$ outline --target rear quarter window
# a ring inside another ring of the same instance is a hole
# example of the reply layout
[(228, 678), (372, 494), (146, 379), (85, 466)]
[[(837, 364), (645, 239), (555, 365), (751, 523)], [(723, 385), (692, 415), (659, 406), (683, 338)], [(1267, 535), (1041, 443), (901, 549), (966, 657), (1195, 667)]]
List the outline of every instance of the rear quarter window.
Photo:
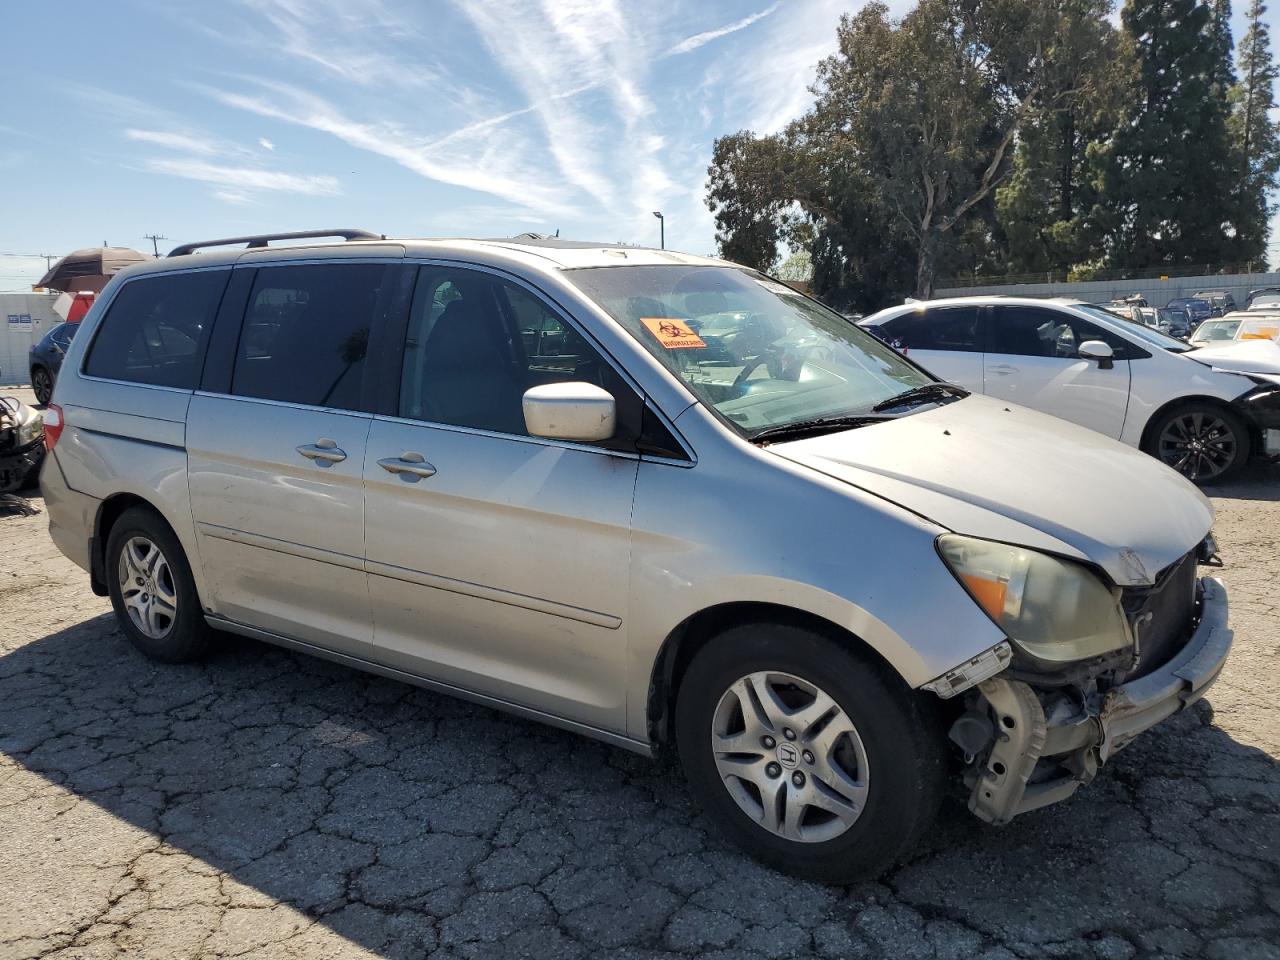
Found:
[(143, 277), (127, 282), (115, 297), (95, 335), (83, 369), (86, 376), (194, 390), (198, 379), (211, 326), (230, 270), (214, 270)]

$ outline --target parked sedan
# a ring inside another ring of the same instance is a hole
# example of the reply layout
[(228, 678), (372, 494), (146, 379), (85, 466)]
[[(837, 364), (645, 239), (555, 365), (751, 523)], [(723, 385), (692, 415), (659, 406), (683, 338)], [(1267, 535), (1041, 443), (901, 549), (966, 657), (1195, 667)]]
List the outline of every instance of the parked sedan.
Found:
[(29, 363), (31, 383), (37, 402), (41, 405), (47, 405), (50, 401), (64, 355), (80, 326), (80, 322), (59, 324), (48, 331), (43, 338), (30, 348)]
[(1190, 317), (1193, 329), (1200, 323), (1215, 316), (1212, 304), (1206, 300), (1198, 298), (1179, 298), (1168, 301), (1167, 307), (1184, 309)]
[(1222, 479), (1242, 465), (1253, 452), (1280, 456), (1280, 349), (1260, 343), (1273, 352), (1250, 354), (1247, 372), (1235, 364), (1244, 354), (1201, 358), (1185, 343), (1081, 302), (1007, 297), (973, 297), (917, 303), (886, 309), (862, 321), (863, 326), (902, 349), (936, 375), (970, 389), (1059, 416), (1139, 447), (1199, 483)]

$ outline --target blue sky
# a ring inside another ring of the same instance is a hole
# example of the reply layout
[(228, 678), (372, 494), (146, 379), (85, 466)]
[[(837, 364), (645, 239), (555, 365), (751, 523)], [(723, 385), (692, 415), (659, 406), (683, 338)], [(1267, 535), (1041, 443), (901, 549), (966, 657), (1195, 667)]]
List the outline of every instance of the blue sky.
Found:
[[(29, 2), (5, 5), (7, 93), (0, 106), (0, 253), (57, 253), (101, 243), (150, 249), (145, 234), (164, 233), (161, 249), (183, 240), (328, 226), (358, 226), (402, 236), (501, 236), (533, 229), (578, 238), (657, 244), (659, 227), (651, 211), (665, 211), (668, 246), (701, 254), (714, 250), (714, 225), (702, 197), (713, 138), (743, 128), (770, 133), (804, 110), (815, 63), (833, 50), (839, 14), (861, 5), (847, 0), (680, 0), (204, 0), (75, 0), (55, 5)], [(22, 289), (41, 274), (44, 260), (0, 256), (0, 290)], [(896, 13), (910, 0), (892, 0)]]
[[(201, 3), (125, 0), (119, 3), (73, 2), (58, 7), (74, 28), (60, 34), (46, 3), (7, 4), (5, 33), (29, 42), (6, 45), (9, 93), (0, 104), (0, 252), (53, 253), (100, 243), (151, 248), (144, 235), (156, 232), (178, 240), (325, 226), (359, 226), (399, 235), (508, 235), (529, 229), (591, 239), (658, 244), (657, 210), (665, 211), (668, 246), (704, 253), (714, 250), (714, 226), (702, 198), (713, 138), (740, 128), (772, 132), (804, 109), (815, 63), (833, 50), (839, 14), (850, 5), (832, 0), (652, 3), (629, 0), (421, 0), (220, 0)], [(16, 289), (44, 264), (0, 258), (0, 289)]]

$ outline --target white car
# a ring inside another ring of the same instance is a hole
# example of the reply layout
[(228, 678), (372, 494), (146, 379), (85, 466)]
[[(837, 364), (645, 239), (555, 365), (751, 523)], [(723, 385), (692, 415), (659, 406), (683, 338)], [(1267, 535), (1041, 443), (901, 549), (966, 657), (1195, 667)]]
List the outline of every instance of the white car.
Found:
[(1127, 322), (1105, 310), (1078, 301), (991, 296), (917, 302), (882, 310), (860, 324), (940, 377), (969, 389), (1071, 420), (1150, 453), (1198, 483), (1223, 479), (1253, 455), (1280, 456), (1280, 348), (1270, 343), (1200, 351), (1138, 323)]

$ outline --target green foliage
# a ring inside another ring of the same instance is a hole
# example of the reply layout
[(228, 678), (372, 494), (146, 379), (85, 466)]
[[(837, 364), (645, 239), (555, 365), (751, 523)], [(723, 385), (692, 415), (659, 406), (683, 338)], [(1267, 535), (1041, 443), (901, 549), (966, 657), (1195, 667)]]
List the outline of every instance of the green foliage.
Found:
[(776, 264), (780, 245), (809, 252), (815, 292), (840, 308), (873, 309), (909, 293), (928, 297), (940, 269), (967, 274), (1062, 272), (1083, 276), (1107, 269), (1256, 259), (1265, 244), (1268, 196), (1280, 176), (1280, 134), (1272, 116), (1274, 78), (1262, 0), (1250, 0), (1250, 32), (1241, 45), (1239, 81), (1231, 64), (1230, 0), (1126, 0), (1119, 30), (1111, 22), (1113, 0), (920, 0), (899, 20), (878, 0), (841, 19), (837, 53), (818, 64), (813, 107), (779, 134), (759, 138), (746, 130), (715, 141), (707, 200), (715, 216), (722, 254), (763, 269)]
[(1280, 178), (1280, 124), (1272, 117), (1276, 104), (1274, 91), (1278, 72), (1271, 53), (1266, 4), (1261, 0), (1251, 0), (1248, 11), (1249, 26), (1238, 48), (1238, 81), (1229, 93), (1232, 111), (1228, 124), (1230, 138), (1239, 158), (1238, 170), (1241, 244), (1244, 259), (1261, 259), (1266, 242), (1268, 220), (1275, 207), (1268, 201)]

